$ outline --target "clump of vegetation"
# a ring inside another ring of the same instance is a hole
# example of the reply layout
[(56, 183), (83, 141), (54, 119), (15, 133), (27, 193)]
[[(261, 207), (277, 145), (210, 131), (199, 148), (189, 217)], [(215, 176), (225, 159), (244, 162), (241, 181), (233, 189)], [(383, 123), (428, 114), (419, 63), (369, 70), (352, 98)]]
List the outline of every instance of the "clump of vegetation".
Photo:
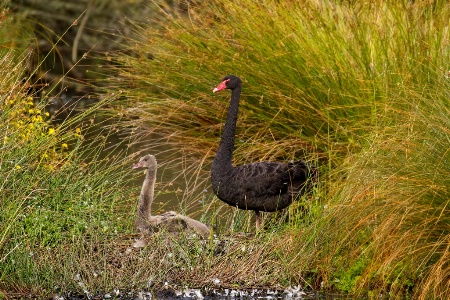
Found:
[[(217, 147), (229, 96), (219, 100), (211, 91), (224, 75), (234, 73), (243, 79), (244, 87), (238, 124), (235, 163), (271, 159), (286, 160), (306, 156), (320, 166), (322, 181), (315, 194), (318, 198), (305, 205), (316, 214), (311, 219), (297, 218), (305, 228), (299, 236), (299, 246), (290, 254), (298, 264), (304, 264), (302, 253), (318, 253), (309, 266), (312, 283), (348, 292), (358, 292), (370, 290), (390, 292), (394, 297), (405, 293), (424, 298), (434, 287), (436, 297), (448, 296), (445, 280), (448, 276), (448, 254), (444, 247), (448, 233), (446, 213), (446, 123), (440, 111), (445, 111), (448, 86), (448, 23), (450, 7), (446, 2), (404, 1), (396, 2), (374, 1), (344, 2), (334, 1), (280, 2), (224, 1), (220, 0), (192, 6), (188, 16), (168, 12), (162, 7), (154, 7), (166, 13), (166, 17), (139, 27), (139, 39), (131, 44), (132, 55), (121, 54), (114, 59), (120, 64), (120, 87), (134, 108), (129, 111), (141, 117), (143, 127), (158, 131), (166, 141), (192, 154), (190, 165), (195, 165), (196, 187), (202, 182), (207, 182), (209, 165)], [(293, 207), (290, 212), (295, 216), (301, 211)], [(436, 121), (427, 125), (426, 116)], [(417, 230), (418, 225), (428, 230)]]
[[(447, 103), (449, 83), (434, 90), (428, 89), (421, 94), (411, 93), (408, 98), (409, 110), (385, 112), (398, 120), (396, 124), (386, 125), (383, 133), (374, 135), (361, 152), (347, 159), (343, 165), (340, 174), (346, 176), (332, 188), (330, 192), (335, 193), (333, 209), (326, 214), (322, 233), (327, 232), (327, 237), (322, 240), (325, 251), (321, 252), (329, 262), (329, 267), (341, 270), (335, 279), (341, 282), (344, 271), (358, 264), (360, 265), (355, 281), (350, 287), (349, 292), (363, 288), (388, 291), (394, 296), (414, 294), (416, 299), (440, 299), (448, 297), (448, 278), (450, 271), (448, 264), (449, 253), (448, 244), (450, 236), (449, 201), (449, 131), (450, 125), (449, 108)], [(361, 265), (361, 257), (366, 258)]]
[[(361, 1), (352, 3), (336, 1), (217, 1), (193, 4), (188, 11), (172, 12), (165, 4), (152, 7), (165, 15), (137, 28), (138, 36), (124, 53), (106, 56), (116, 64), (109, 71), (118, 73), (109, 83), (109, 90), (124, 91), (121, 105), (129, 107), (128, 114), (140, 117), (131, 124), (142, 126), (141, 134), (158, 134), (153, 143), (144, 148), (168, 153), (165, 164), (183, 170), (173, 176), (185, 179), (187, 188), (180, 199), (183, 210), (201, 209), (202, 221), (219, 225), (219, 233), (248, 230), (249, 215), (224, 205), (208, 193), (209, 166), (217, 147), (229, 97), (225, 94), (213, 96), (211, 92), (224, 75), (234, 73), (243, 79), (244, 87), (238, 124), (235, 164), (257, 160), (288, 160), (305, 156), (321, 168), (321, 180), (313, 194), (292, 205), (287, 211), (289, 222), (268, 222), (266, 229), (250, 239), (241, 236), (204, 241), (182, 235), (173, 239), (162, 234), (150, 237), (146, 248), (137, 250), (130, 247), (136, 235), (131, 234), (138, 190), (125, 187), (132, 162), (121, 153), (107, 148), (109, 128), (93, 134), (97, 115), (106, 116), (100, 106), (117, 98), (111, 95), (98, 105), (59, 124), (50, 123), (45, 110), (45, 98), (36, 102), (30, 91), (31, 80), (22, 78), (27, 58), (1, 49), (0, 95), (0, 186), (2, 195), (0, 209), (0, 290), (33, 292), (39, 295), (72, 291), (91, 294), (115, 290), (131, 290), (195, 287), (282, 287), (293, 285), (378, 297), (382, 293), (393, 297), (448, 298), (449, 258), (448, 177), (449, 119), (448, 96), (448, 36), (449, 4), (437, 1), (431, 5), (423, 1)], [(18, 46), (5, 37), (3, 45)], [(159, 146), (174, 146), (169, 151)]]
[(19, 47), (14, 48), (9, 43), (14, 44), (14, 37), (9, 36), (1, 41), (2, 46), (8, 44), (9, 51), (0, 51), (0, 91), (0, 191), (1, 195), (0, 208), (0, 291), (11, 293), (25, 291), (41, 295), (50, 293), (52, 287), (58, 285), (59, 279), (71, 283), (66, 279), (52, 277), (58, 267), (55, 263), (39, 265), (54, 249), (68, 249), (83, 237), (88, 240), (98, 236), (104, 241), (120, 232), (130, 232), (133, 214), (127, 210), (137, 190), (131, 188), (122, 188), (127, 184), (131, 161), (124, 152), (117, 149), (118, 145), (110, 145), (108, 139), (115, 129), (105, 125), (100, 131), (97, 126), (108, 115), (100, 109), (115, 99), (115, 95), (107, 95), (96, 104), (60, 123), (52, 122), (52, 117), (46, 109), (48, 98), (38, 98), (33, 90), (34, 86), (26, 72), (30, 56)]

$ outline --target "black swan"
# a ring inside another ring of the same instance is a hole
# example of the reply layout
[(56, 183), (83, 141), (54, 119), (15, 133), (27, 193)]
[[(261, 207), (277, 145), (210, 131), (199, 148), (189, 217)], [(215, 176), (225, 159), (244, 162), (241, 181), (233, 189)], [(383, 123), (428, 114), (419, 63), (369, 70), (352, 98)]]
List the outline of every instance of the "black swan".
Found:
[(229, 75), (213, 90), (214, 93), (225, 89), (231, 89), (231, 98), (226, 121), (219, 146), (211, 168), (211, 179), (213, 191), (219, 199), (228, 204), (244, 210), (255, 210), (256, 222), (256, 230), (260, 228), (260, 211), (272, 212), (286, 208), (303, 193), (308, 189), (317, 172), (316, 168), (302, 160), (288, 163), (272, 162), (256, 162), (239, 166), (232, 166), (232, 160), (239, 102), (242, 86), (241, 80), (237, 76)]
[(175, 232), (187, 231), (194, 232), (204, 237), (208, 237), (210, 233), (210, 228), (206, 225), (198, 221), (178, 213), (174, 211), (170, 211), (160, 215), (151, 216), (151, 206), (154, 196), (154, 188), (156, 180), (157, 164), (155, 156), (149, 154), (141, 157), (138, 163), (133, 166), (133, 169), (142, 168), (146, 168), (146, 176), (141, 191), (138, 204), (137, 216), (135, 225), (138, 231), (145, 234), (150, 234), (163, 228), (169, 232), (177, 233)]

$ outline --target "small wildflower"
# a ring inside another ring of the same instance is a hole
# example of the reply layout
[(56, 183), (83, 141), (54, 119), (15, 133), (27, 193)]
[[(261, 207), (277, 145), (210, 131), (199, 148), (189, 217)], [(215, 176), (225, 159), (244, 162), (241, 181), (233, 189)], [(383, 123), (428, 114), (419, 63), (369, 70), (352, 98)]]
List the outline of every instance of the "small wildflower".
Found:
[(29, 109), (28, 112), (30, 114), (34, 114), (35, 110), (34, 112), (34, 109)]
[(77, 128), (76, 127), (74, 136), (76, 137), (80, 137), (81, 135), (80, 136), (81, 130), (81, 128)]
[(9, 137), (7, 136), (6, 137), (5, 135), (4, 140), (6, 143), (9, 139)]
[(66, 143), (64, 143), (60, 146), (64, 149), (68, 149), (68, 144)]
[(45, 116), (49, 117), (50, 115), (50, 113), (49, 112), (45, 112)]
[(15, 168), (16, 170), (20, 170), (21, 169), (20, 165), (16, 165)]
[(55, 129), (53, 128), (49, 128), (48, 133), (48, 135), (54, 135), (55, 133)]
[(32, 121), (35, 123), (38, 123), (43, 121), (43, 120), (42, 116), (39, 115), (35, 117), (32, 117)]

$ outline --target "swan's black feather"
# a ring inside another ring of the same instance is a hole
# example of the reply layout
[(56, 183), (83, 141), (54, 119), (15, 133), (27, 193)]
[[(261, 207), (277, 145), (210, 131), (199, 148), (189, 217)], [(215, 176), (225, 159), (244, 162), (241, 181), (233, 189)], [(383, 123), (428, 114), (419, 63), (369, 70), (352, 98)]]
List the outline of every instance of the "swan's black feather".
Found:
[(305, 184), (310, 176), (311, 167), (301, 160), (300, 162), (290, 164), (274, 162), (257, 162), (240, 166), (234, 167), (216, 179), (212, 175), (213, 189), (219, 199), (231, 205), (242, 209), (272, 212), (289, 206), (296, 198), (306, 188)]

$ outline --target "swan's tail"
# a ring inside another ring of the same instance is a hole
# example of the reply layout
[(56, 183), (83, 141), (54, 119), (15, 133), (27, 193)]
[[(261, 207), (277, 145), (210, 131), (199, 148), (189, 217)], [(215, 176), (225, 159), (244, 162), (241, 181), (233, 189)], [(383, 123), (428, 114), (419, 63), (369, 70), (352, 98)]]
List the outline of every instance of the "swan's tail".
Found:
[(288, 163), (288, 166), (292, 182), (292, 190), (291, 190), (294, 195), (302, 194), (307, 192), (311, 190), (316, 183), (318, 182), (319, 178), (319, 173), (318, 168), (314, 165), (310, 163), (303, 160), (293, 162), (292, 161)]

